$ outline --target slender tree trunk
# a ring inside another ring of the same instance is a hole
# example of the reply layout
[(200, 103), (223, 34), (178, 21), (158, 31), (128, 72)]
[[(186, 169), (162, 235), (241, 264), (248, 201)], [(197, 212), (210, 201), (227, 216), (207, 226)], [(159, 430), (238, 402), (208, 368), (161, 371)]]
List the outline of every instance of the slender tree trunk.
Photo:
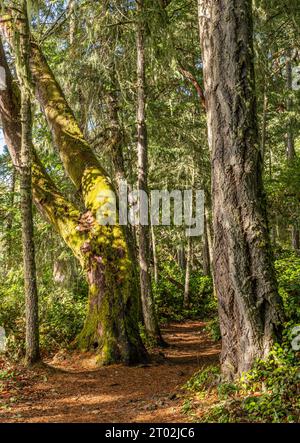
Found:
[(108, 144), (110, 149), (112, 160), (114, 168), (114, 173), (117, 187), (119, 188), (121, 181), (126, 181), (126, 175), (125, 171), (123, 151), (124, 141), (124, 135), (122, 126), (120, 121), (119, 114), (119, 107), (117, 91), (117, 83), (115, 71), (115, 67), (113, 63), (111, 63), (110, 68), (111, 72), (110, 79), (111, 83), (110, 86), (110, 90), (108, 94), (108, 110), (110, 126), (110, 135)]
[[(295, 143), (293, 129), (293, 123), (289, 120), (288, 128), (286, 136), (286, 148), (287, 162), (290, 163), (296, 158)], [(286, 67), (286, 86), (289, 94), (292, 90), (292, 69), (291, 56), (290, 51), (287, 52)], [(300, 248), (300, 239), (299, 230), (297, 226), (296, 226), (294, 221), (292, 226), (291, 237), (291, 244), (293, 249), (298, 252)], [(292, 99), (288, 96), (287, 103), (287, 112), (291, 112), (293, 107)]]
[[(7, 259), (6, 262), (6, 268), (8, 271), (11, 267), (13, 262), (13, 243), (12, 232), (14, 216), (12, 212), (10, 212), (7, 219), (6, 230), (7, 230), (6, 241), (6, 247), (5, 245)], [(15, 198), (16, 175), (16, 171), (14, 167), (13, 166), (12, 172), (10, 188), (10, 208), (14, 208)]]
[[(117, 189), (120, 190), (121, 184), (126, 182), (129, 191), (132, 190), (130, 185), (127, 181), (126, 171), (125, 170), (123, 150), (124, 144), (124, 130), (119, 115), (119, 102), (117, 90), (118, 86), (114, 64), (112, 63), (110, 67), (111, 72), (110, 79), (111, 82), (110, 86), (110, 90), (108, 94), (108, 112), (110, 124), (110, 134), (108, 143), (113, 163), (115, 183)], [(134, 265), (134, 269), (138, 269), (138, 263), (136, 241), (134, 227), (126, 225), (124, 228), (130, 255)], [(140, 295), (140, 286), (138, 280), (138, 274), (137, 277), (137, 281), (139, 293)], [(139, 302), (141, 302), (140, 297), (139, 295)]]
[(212, 160), (212, 185), (214, 238), (213, 259), (214, 282), (218, 299), (222, 342), (221, 362), (223, 374), (230, 379), (249, 369), (257, 358), (262, 358), (267, 355), (275, 339), (279, 336), (283, 317), (281, 302), (278, 295), (272, 260), (262, 179), (262, 160), (258, 142), (253, 59), (252, 14), (252, 0), (198, 0), (204, 73), (204, 82), (207, 106), (208, 136)]
[[(286, 136), (286, 151), (287, 159), (289, 162), (294, 160), (296, 156), (294, 139), (293, 128), (293, 124), (291, 120), (289, 118), (288, 128)], [(287, 52), (286, 61), (286, 86), (289, 94), (292, 90), (292, 69), (291, 56), (290, 51)], [(287, 112), (291, 112), (293, 107), (292, 99), (288, 96), (286, 105), (287, 109)]]
[(188, 238), (187, 250), (186, 271), (185, 278), (184, 295), (183, 306), (186, 310), (189, 306), (190, 302), (190, 277), (191, 273), (192, 257), (192, 243), (190, 235)]
[[(137, 5), (138, 17), (136, 43), (137, 45), (137, 141), (138, 163), (138, 188), (148, 193), (148, 171), (147, 132), (145, 112), (146, 99), (145, 90), (145, 42), (144, 19), (143, 15), (144, 11), (144, 0), (137, 0)], [(150, 238), (149, 225), (144, 225), (140, 224), (138, 233), (139, 249), (140, 278), (142, 307), (145, 327), (148, 335), (159, 344), (163, 343), (161, 335), (155, 310), (155, 304), (152, 292), (149, 254), (150, 252)]]
[(69, 0), (67, 6), (69, 18), (69, 41), (70, 45), (73, 45), (74, 41), (74, 37), (76, 29), (75, 6), (76, 8), (75, 1), (76, 0)]
[(22, 24), (18, 30), (16, 28), (15, 33), (19, 38), (15, 37), (15, 45), (19, 46), (18, 50), (15, 49), (15, 53), (19, 54), (16, 58), (16, 69), (21, 88), (21, 111), (20, 115), (21, 121), (21, 162), (20, 185), (21, 202), (22, 236), (24, 271), (25, 293), (26, 319), (26, 364), (31, 365), (40, 360), (39, 345), (38, 295), (37, 287), (36, 272), (32, 202), (31, 173), (31, 156), (32, 132), (31, 98), (30, 87), (31, 81), (30, 77), (29, 62), (30, 47), (29, 42), (29, 29), (27, 13), (27, 0), (22, 0)]
[(263, 163), (264, 166), (264, 161), (266, 144), (267, 128), (267, 118), (268, 102), (267, 89), (266, 78), (265, 80), (264, 90), (263, 105), (262, 125), (261, 142), (261, 152)]
[(158, 263), (156, 247), (156, 239), (153, 225), (151, 223), (151, 233), (152, 245), (153, 263), (153, 268), (154, 280), (157, 285), (158, 282)]
[(178, 265), (180, 269), (185, 270), (186, 268), (186, 263), (185, 248), (183, 244), (182, 244), (178, 246), (177, 251), (177, 259)]

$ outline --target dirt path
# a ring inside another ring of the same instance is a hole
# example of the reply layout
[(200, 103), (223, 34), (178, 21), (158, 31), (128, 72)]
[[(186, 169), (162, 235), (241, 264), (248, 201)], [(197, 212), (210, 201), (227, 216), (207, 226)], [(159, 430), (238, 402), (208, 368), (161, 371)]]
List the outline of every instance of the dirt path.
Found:
[(167, 422), (183, 422), (188, 420), (181, 412), (182, 400), (180, 396), (180, 388), (198, 368), (216, 362), (219, 354), (219, 347), (208, 339), (206, 334), (203, 330), (205, 323), (197, 321), (191, 321), (181, 324), (171, 324), (162, 330), (164, 337), (171, 346), (163, 350), (163, 355), (158, 351), (153, 355), (154, 363), (137, 367), (126, 367), (118, 365), (94, 369), (94, 356), (77, 354), (57, 355), (53, 360), (48, 362), (53, 369), (47, 370), (42, 369), (36, 372), (34, 380), (24, 384), (16, 402), (7, 410), (0, 410), (0, 422), (154, 422), (158, 423)]

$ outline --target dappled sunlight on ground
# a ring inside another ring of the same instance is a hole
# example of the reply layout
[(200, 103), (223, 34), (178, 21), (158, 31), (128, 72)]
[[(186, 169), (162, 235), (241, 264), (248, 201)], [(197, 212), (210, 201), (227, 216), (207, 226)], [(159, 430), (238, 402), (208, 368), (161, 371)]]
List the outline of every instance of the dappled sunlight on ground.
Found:
[(23, 387), (17, 398), (17, 402), (6, 410), (0, 411), (0, 422), (148, 422), (178, 422), (187, 421), (186, 416), (181, 413), (182, 400), (180, 396), (182, 392), (181, 387), (198, 368), (218, 362), (219, 346), (208, 339), (207, 334), (203, 331), (205, 323), (197, 321), (172, 324), (163, 329), (163, 336), (170, 346), (162, 351), (154, 349), (152, 363), (135, 367), (128, 367), (117, 365), (99, 368), (95, 368), (95, 358), (94, 354), (66, 353), (59, 352), (51, 361), (47, 361), (49, 368), (38, 369), (35, 379)]

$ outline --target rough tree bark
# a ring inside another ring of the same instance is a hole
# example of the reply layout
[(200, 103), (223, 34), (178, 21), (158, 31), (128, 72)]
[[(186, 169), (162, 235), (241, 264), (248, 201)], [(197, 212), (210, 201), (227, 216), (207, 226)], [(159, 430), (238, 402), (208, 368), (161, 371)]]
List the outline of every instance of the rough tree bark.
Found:
[[(138, 11), (136, 40), (137, 48), (137, 143), (138, 165), (138, 189), (148, 193), (148, 159), (147, 132), (145, 112), (146, 97), (145, 92), (145, 41), (144, 37), (145, 33), (144, 26), (144, 0), (137, 0), (137, 13)], [(144, 225), (140, 224), (138, 230), (138, 237), (140, 276), (141, 296), (143, 316), (145, 328), (148, 336), (158, 344), (164, 344), (161, 335), (155, 310), (155, 305), (152, 291), (150, 267), (150, 234), (149, 225)]]
[[(83, 196), (87, 212), (78, 217), (74, 227), (75, 217), (66, 220), (68, 233), (63, 236), (68, 244), (72, 245), (86, 273), (89, 286), (89, 310), (83, 330), (79, 338), (79, 345), (84, 349), (97, 348), (100, 363), (106, 364), (120, 361), (130, 364), (147, 360), (147, 354), (139, 336), (138, 327), (138, 293), (133, 264), (129, 257), (128, 248), (124, 232), (118, 224), (114, 226), (102, 226), (96, 222), (97, 213), (106, 200), (101, 194), (114, 191), (111, 181), (84, 138), (77, 122), (39, 47), (32, 40), (30, 65), (37, 96), (49, 124), (55, 145), (58, 149), (66, 171)], [(9, 15), (3, 22), (9, 40)], [(50, 216), (56, 224), (56, 214), (49, 210)]]
[(29, 39), (29, 27), (27, 13), (27, 0), (21, 0), (20, 5), (22, 13), (22, 20), (19, 28), (13, 30), (14, 36), (13, 40), (16, 57), (16, 70), (20, 85), (21, 95), (21, 106), (20, 110), (21, 128), (21, 140), (20, 159), (21, 163), (20, 174), (20, 185), (21, 207), (22, 231), (23, 261), (24, 278), (25, 300), (26, 326), (25, 360), (27, 365), (31, 365), (36, 363), (40, 360), (39, 343), (38, 295), (36, 271), (33, 216), (32, 207), (31, 163), (32, 127), (31, 100), (31, 77), (29, 67), (30, 44)]
[(208, 135), (211, 152), (214, 243), (213, 254), (214, 281), (219, 304), (219, 314), (222, 337), (221, 365), (224, 375), (230, 379), (250, 368), (256, 358), (262, 358), (267, 355), (274, 341), (280, 334), (280, 327), (282, 320), (282, 310), (273, 269), (262, 180), (262, 163), (258, 139), (253, 61), (252, 22), (252, 5), (250, 0), (198, 0), (207, 113)]

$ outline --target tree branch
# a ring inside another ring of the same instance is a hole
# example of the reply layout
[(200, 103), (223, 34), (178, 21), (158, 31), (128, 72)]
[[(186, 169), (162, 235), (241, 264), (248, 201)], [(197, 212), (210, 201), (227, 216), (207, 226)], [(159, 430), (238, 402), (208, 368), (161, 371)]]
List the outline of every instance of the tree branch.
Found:
[(197, 80), (191, 72), (185, 68), (184, 68), (180, 62), (178, 62), (179, 67), (179, 71), (183, 76), (185, 78), (192, 83), (196, 90), (202, 109), (206, 112), (206, 103), (205, 96), (203, 90), (201, 86)]

